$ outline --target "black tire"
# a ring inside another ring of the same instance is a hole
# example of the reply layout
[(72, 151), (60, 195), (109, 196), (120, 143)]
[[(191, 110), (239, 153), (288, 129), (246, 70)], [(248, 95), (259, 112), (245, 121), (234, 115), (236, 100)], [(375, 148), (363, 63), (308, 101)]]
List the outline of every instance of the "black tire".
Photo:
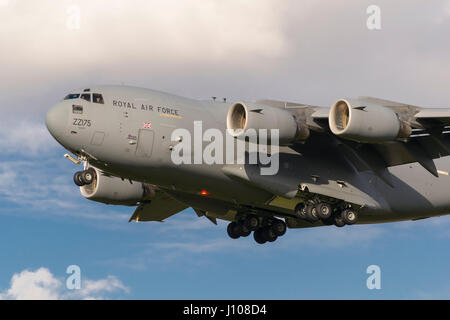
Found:
[(286, 223), (280, 220), (277, 220), (272, 224), (271, 228), (274, 234), (278, 237), (283, 236), (286, 232), (287, 228)]
[(329, 217), (330, 218), (324, 219), (322, 221), (322, 223), (327, 226), (329, 226), (333, 225), (335, 220), (333, 216), (333, 215)]
[(344, 210), (341, 215), (342, 219), (343, 220), (345, 224), (352, 225), (356, 223), (358, 219), (358, 216), (356, 212), (350, 209), (346, 209), (348, 210)]
[(227, 232), (230, 238), (234, 239), (238, 239), (240, 236), (240, 226), (235, 222), (231, 222), (227, 227)]
[(247, 217), (244, 222), (244, 226), (249, 230), (252, 231), (256, 231), (259, 227), (259, 219), (257, 216), (251, 215)]
[(309, 220), (311, 222), (315, 222), (319, 220), (319, 218), (317, 214), (316, 206), (311, 204), (310, 204), (306, 206), (306, 212), (307, 220)]
[(238, 227), (240, 234), (241, 237), (248, 237), (250, 235), (251, 231), (252, 230), (250, 230), (244, 225), (243, 224), (239, 224), (239, 227)]
[(73, 177), (73, 180), (76, 185), (80, 187), (85, 185), (84, 180), (82, 178), (82, 173), (84, 172), (79, 171), (75, 173)]
[(336, 227), (344, 227), (345, 225), (345, 223), (342, 217), (341, 218), (341, 213), (339, 213), (334, 215), (334, 222), (333, 222)]
[(259, 229), (257, 230), (253, 233), (254, 239), (258, 244), (263, 244), (267, 242), (267, 241), (263, 235), (262, 233), (262, 229)]
[(95, 169), (91, 168), (88, 168), (88, 169), (82, 172), (81, 177), (84, 183), (87, 185), (91, 184), (94, 181), (96, 173)]
[(303, 219), (307, 219), (306, 211), (306, 207), (304, 203), (298, 203), (295, 208), (294, 210), (296, 215), (300, 218)]
[(276, 234), (273, 231), (271, 227), (267, 226), (262, 229), (263, 238), (264, 237), (266, 241), (270, 242), (274, 242), (277, 238)]
[(324, 220), (330, 218), (332, 214), (332, 209), (330, 205), (326, 203), (319, 203), (316, 207), (317, 216), (321, 219)]

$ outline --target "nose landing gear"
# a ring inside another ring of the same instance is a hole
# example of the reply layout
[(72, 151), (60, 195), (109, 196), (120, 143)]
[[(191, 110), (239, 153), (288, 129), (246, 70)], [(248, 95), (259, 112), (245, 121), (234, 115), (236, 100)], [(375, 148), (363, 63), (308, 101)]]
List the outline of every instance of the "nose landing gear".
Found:
[(78, 186), (82, 186), (91, 184), (95, 179), (96, 177), (96, 173), (95, 169), (91, 168), (88, 168), (87, 170), (81, 171), (76, 172), (73, 177), (74, 183)]

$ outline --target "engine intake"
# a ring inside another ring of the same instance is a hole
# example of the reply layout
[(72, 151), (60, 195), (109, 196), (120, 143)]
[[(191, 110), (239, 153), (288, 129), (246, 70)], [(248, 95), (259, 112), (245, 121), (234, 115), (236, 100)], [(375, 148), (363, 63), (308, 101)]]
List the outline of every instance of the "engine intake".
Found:
[(307, 126), (297, 123), (297, 122), (292, 114), (286, 110), (281, 109), (264, 105), (259, 105), (251, 103), (238, 102), (232, 105), (229, 110), (227, 116), (227, 128), (229, 133), (233, 136), (238, 138), (242, 138), (246, 136), (247, 130), (255, 129), (259, 137), (260, 129), (270, 130), (275, 129), (279, 130), (279, 145), (288, 145), (297, 140), (306, 140), (309, 135), (309, 130)]
[(329, 116), (329, 125), (331, 130), (334, 134), (343, 138), (360, 142), (377, 143), (392, 141), (401, 138), (406, 138), (410, 136), (412, 131), (409, 124), (399, 119), (398, 115), (391, 109), (383, 106), (369, 103), (364, 101), (356, 100), (340, 99), (331, 108)]
[(80, 187), (81, 194), (87, 199), (108, 204), (123, 205), (127, 205), (132, 206), (147, 196), (148, 191), (145, 185), (139, 182), (126, 180), (117, 177), (106, 175), (97, 168), (91, 167), (91, 168), (95, 169), (94, 177), (91, 183)]

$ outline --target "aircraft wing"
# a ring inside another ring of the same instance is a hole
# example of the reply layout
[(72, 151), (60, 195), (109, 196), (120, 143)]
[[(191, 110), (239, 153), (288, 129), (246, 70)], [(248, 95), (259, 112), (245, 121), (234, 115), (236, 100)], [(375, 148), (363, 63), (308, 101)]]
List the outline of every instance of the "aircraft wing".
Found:
[(161, 222), (165, 219), (189, 207), (188, 206), (178, 201), (172, 197), (160, 190), (157, 190), (155, 194), (152, 198), (141, 203), (135, 210), (129, 221), (130, 222), (134, 220), (137, 221), (159, 221)]
[(416, 114), (415, 117), (421, 122), (427, 122), (432, 126), (450, 126), (450, 109), (446, 108), (426, 108), (428, 109), (423, 109)]
[(325, 147), (324, 143), (330, 147), (335, 148), (354, 164), (359, 171), (370, 170), (374, 172), (390, 185), (386, 168), (393, 166), (417, 162), (432, 174), (439, 176), (433, 160), (442, 157), (450, 155), (450, 108), (424, 108), (412, 105), (370, 97), (360, 97), (356, 98), (362, 103), (371, 103), (392, 109), (400, 118), (411, 126), (413, 132), (407, 139), (378, 143), (365, 143), (348, 140), (333, 135), (328, 125), (329, 108), (313, 106), (298, 103), (269, 100), (259, 100), (260, 103), (264, 103), (274, 107), (291, 109), (299, 120), (300, 118), (314, 133), (306, 143), (296, 145), (294, 149), (299, 152), (316, 149), (317, 144), (313, 135), (322, 135), (327, 139), (320, 139), (320, 146)]

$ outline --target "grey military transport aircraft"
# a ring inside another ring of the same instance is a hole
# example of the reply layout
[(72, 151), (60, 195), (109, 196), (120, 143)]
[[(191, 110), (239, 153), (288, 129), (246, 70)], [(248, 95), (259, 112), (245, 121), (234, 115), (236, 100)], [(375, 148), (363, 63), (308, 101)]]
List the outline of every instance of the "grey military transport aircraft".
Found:
[[(191, 206), (199, 217), (205, 217), (217, 225), (217, 218), (229, 221), (227, 234), (234, 239), (252, 234), (257, 243), (273, 242), (290, 228), (303, 228), (330, 225), (338, 226), (413, 220), (448, 214), (450, 207), (449, 187), (450, 147), (450, 109), (426, 108), (369, 97), (338, 100), (329, 108), (275, 100), (261, 100), (231, 103), (224, 100), (200, 101), (152, 90), (125, 86), (99, 86), (74, 90), (49, 110), (46, 116), (46, 125), (53, 137), (71, 153), (64, 156), (77, 164), (83, 163), (84, 169), (75, 173), (73, 179), (85, 198), (103, 203), (136, 207), (129, 221), (161, 221)], [(195, 136), (199, 122), (203, 131), (215, 129), (234, 140), (243, 141), (245, 146), (245, 162), (228, 161), (211, 163), (199, 161), (175, 163), (173, 153), (179, 153), (185, 159), (196, 157), (192, 150), (206, 149), (213, 139), (202, 136), (198, 139), (173, 133), (181, 128)], [(267, 139), (267, 155), (279, 161), (276, 173), (263, 174), (261, 170), (268, 165), (259, 160), (255, 164), (247, 161), (252, 153), (250, 145), (256, 143), (244, 136), (251, 128), (256, 131), (258, 145), (264, 143), (263, 130), (275, 130), (273, 140), (278, 139), (279, 148), (274, 150)], [(184, 142), (188, 148), (181, 150), (176, 147)]]

